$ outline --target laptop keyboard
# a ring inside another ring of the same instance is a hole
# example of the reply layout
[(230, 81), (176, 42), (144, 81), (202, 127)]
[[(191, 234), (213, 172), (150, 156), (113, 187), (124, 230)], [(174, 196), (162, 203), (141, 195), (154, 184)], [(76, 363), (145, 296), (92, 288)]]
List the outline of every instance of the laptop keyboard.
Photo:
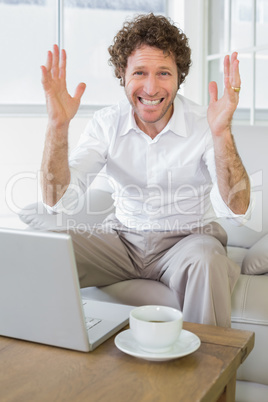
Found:
[(86, 329), (89, 330), (101, 322), (101, 319), (94, 318), (90, 317), (85, 317), (85, 319)]
[[(85, 323), (87, 331), (89, 330), (100, 323), (102, 321), (101, 319), (85, 316)], [(83, 306), (87, 304), (87, 301), (86, 300), (82, 300), (82, 302)]]

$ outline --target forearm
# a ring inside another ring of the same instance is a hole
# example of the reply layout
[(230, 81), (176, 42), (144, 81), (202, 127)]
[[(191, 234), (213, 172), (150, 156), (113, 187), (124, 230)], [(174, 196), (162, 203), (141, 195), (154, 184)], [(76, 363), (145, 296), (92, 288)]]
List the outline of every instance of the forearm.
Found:
[(42, 162), (41, 169), (41, 185), (44, 202), (48, 205), (51, 206), (55, 205), (61, 198), (67, 189), (70, 182), (70, 173), (68, 161), (68, 127), (56, 128), (52, 127), (49, 123), (47, 130)]
[(236, 214), (244, 214), (248, 208), (250, 200), (250, 183), (249, 178), (238, 153), (236, 147), (231, 131), (227, 131), (225, 135), (214, 137), (214, 145), (217, 180), (220, 193), (227, 206)]

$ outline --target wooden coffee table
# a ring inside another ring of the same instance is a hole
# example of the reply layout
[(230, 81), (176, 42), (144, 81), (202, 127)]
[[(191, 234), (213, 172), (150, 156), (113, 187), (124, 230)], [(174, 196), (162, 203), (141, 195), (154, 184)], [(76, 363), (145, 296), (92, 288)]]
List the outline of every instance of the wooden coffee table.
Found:
[(151, 362), (139, 359), (126, 355), (115, 347), (113, 337), (104, 343), (94, 351), (89, 353), (76, 352), (23, 341), (0, 337), (0, 402), (14, 401), (56, 402), (63, 401), (115, 401), (119, 402), (142, 401), (181, 401), (185, 402), (204, 401), (235, 401), (235, 393), (236, 373), (237, 369), (254, 347), (254, 332), (244, 331), (189, 323), (185, 323), (183, 328), (198, 335), (201, 340), (201, 346), (197, 351), (187, 356), (175, 360), (164, 362)]

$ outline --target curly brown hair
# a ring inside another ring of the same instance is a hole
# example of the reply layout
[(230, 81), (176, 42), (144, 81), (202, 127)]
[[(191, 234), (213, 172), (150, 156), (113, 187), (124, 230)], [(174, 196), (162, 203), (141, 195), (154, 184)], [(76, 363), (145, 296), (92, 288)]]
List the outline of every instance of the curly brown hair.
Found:
[(121, 29), (114, 38), (113, 43), (108, 49), (110, 55), (109, 64), (114, 66), (115, 76), (120, 79), (120, 84), (124, 86), (125, 71), (127, 66), (128, 58), (136, 49), (144, 45), (154, 47), (162, 50), (167, 55), (172, 54), (175, 60), (178, 70), (178, 87), (183, 83), (189, 71), (191, 63), (191, 50), (188, 44), (188, 39), (184, 33), (169, 19), (163, 16), (150, 14), (136, 16), (132, 21), (126, 21)]

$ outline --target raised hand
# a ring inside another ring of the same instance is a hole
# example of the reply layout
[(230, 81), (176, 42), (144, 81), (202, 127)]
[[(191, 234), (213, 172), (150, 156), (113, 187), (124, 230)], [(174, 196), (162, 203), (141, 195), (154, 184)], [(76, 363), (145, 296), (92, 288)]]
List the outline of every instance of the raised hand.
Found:
[(208, 107), (207, 118), (213, 135), (218, 136), (223, 135), (226, 131), (230, 131), (231, 122), (239, 101), (239, 94), (241, 82), (239, 71), (239, 62), (235, 51), (231, 56), (231, 61), (229, 56), (225, 56), (224, 63), (224, 93), (222, 98), (218, 99), (218, 90), (216, 82), (209, 82), (209, 88), (210, 102)]
[(59, 128), (67, 126), (76, 113), (80, 104), (80, 101), (86, 87), (84, 83), (79, 84), (76, 89), (73, 97), (68, 93), (66, 85), (66, 54), (65, 50), (61, 50), (61, 57), (60, 57), (58, 45), (54, 45), (53, 49), (53, 53), (50, 51), (48, 52), (46, 66), (41, 66), (42, 74), (42, 82), (46, 98), (47, 110), (50, 122), (51, 125), (55, 128)]
[(209, 87), (210, 101), (207, 114), (208, 120), (213, 137), (214, 143), (215, 160), (218, 186), (223, 200), (228, 207), (236, 214), (245, 214), (247, 210), (250, 200), (250, 184), (248, 176), (237, 150), (231, 130), (231, 122), (239, 101), (239, 94), (241, 82), (239, 71), (239, 63), (236, 52), (231, 55), (231, 61), (227, 55), (224, 60), (224, 93), (222, 98), (218, 99), (218, 95), (217, 84), (214, 82), (210, 82)]

